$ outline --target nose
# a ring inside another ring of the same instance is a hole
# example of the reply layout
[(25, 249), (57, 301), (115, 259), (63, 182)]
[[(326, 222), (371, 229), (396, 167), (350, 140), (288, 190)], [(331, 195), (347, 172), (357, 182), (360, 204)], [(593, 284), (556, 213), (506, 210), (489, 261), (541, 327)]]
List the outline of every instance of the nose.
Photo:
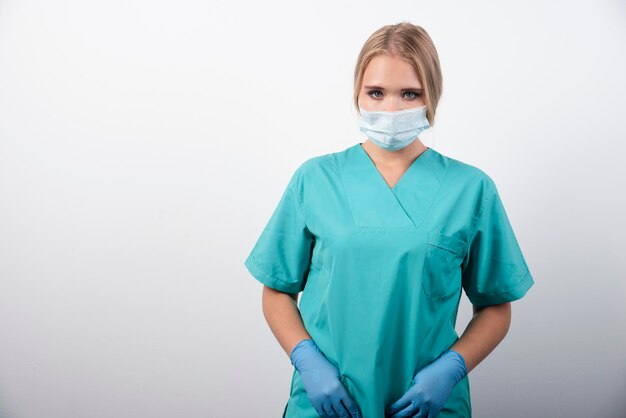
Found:
[(387, 97), (384, 101), (380, 110), (385, 111), (392, 112), (396, 111), (403, 110), (402, 104), (400, 99), (395, 97)]

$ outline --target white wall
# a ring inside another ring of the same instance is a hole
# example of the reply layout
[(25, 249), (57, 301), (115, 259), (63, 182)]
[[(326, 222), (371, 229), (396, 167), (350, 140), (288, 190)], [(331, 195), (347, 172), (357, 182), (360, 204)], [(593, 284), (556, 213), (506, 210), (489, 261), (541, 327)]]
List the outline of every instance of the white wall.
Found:
[[(288, 396), (292, 366), (262, 317), (260, 286), (242, 264), (275, 206), (293, 170), (307, 157), (342, 150), (362, 139), (351, 102), (354, 63), (364, 40), (380, 26), (405, 20), (425, 27), (436, 43), (444, 72), (444, 93), (435, 125), (424, 142), (442, 153), (480, 167), (495, 180), (536, 283), (523, 300), (513, 303), (513, 322), (507, 338), (469, 375), (475, 417), (624, 417), (626, 380), (625, 188), (626, 5), (623, 1), (487, 2), (300, 2), (154, 1), (2, 0), (0, 4), (0, 414), (1, 418), (279, 416)], [(471, 317), (471, 306), (464, 295), (457, 327), (460, 334)]]

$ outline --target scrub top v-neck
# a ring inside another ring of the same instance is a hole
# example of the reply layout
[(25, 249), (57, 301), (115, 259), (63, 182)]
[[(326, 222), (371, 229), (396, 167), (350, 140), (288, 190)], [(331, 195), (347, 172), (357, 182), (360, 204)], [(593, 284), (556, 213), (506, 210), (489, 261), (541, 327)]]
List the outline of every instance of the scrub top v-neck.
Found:
[(394, 186), (390, 188), (361, 144), (359, 143), (345, 151), (347, 160), (343, 162), (343, 176), (347, 197), (350, 202), (357, 226), (404, 227), (418, 228), (438, 188), (442, 173), (436, 165), (436, 161), (432, 156), (437, 152), (429, 147), (413, 161)]
[(390, 188), (391, 192), (395, 190), (397, 185), (405, 178), (409, 178), (411, 175), (411, 171), (413, 167), (417, 165), (417, 159), (430, 150), (431, 149), (427, 147), (421, 154), (419, 154), (416, 158), (409, 166), (402, 175), (401, 175), (393, 186), (389, 186), (383, 176), (378, 169), (375, 164), (371, 157), (364, 148), (361, 143), (359, 143), (360, 147), (357, 147), (367, 158), (370, 162), (372, 167), (378, 172), (385, 185)]
[[(446, 156), (429, 147), (415, 159), (392, 188), (388, 185), (361, 144), (357, 143), (342, 151), (313, 157), (305, 161), (295, 170), (278, 204), (244, 263), (252, 276), (268, 287), (288, 293), (301, 293), (299, 309), (306, 329), (327, 359), (339, 369), (340, 379), (359, 407), (364, 418), (384, 418), (384, 409), (407, 390), (415, 373), (438, 357), (458, 340), (455, 325), (462, 290), (475, 306), (498, 304), (522, 298), (534, 283), (493, 180), (480, 169)], [(318, 418), (308, 398), (298, 371), (294, 367), (289, 398), (282, 417)], [(439, 417), (471, 417), (469, 375), (454, 386)]]

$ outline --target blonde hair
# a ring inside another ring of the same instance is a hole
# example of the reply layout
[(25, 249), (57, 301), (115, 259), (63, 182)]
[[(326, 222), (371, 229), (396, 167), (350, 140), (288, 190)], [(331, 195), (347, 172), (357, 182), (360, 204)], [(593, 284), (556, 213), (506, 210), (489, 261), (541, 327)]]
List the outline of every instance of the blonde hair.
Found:
[(442, 93), (442, 77), (439, 59), (434, 43), (428, 34), (422, 27), (404, 21), (397, 24), (384, 26), (372, 33), (361, 49), (354, 72), (354, 104), (358, 113), (360, 114), (358, 100), (363, 80), (363, 75), (368, 64), (376, 56), (384, 54), (402, 59), (409, 63), (414, 69), (423, 87), (423, 96), (427, 111), (427, 117), (431, 126), (433, 125), (436, 108)]

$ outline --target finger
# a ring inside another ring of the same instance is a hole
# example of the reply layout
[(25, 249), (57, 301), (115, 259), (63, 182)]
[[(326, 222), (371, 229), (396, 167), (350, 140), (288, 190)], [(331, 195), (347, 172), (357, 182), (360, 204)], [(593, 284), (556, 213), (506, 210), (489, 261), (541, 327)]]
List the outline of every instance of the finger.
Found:
[(430, 418), (428, 406), (427, 404), (423, 404), (419, 406), (418, 412), (415, 416), (415, 418)]
[(362, 418), (361, 412), (355, 402), (349, 397), (342, 400), (345, 406), (348, 413), (348, 416), (352, 418)]
[(341, 401), (347, 410), (350, 416), (356, 418), (362, 418), (358, 407), (348, 392), (344, 387), (340, 387), (340, 395)]
[(326, 399), (323, 404), (323, 409), (325, 413), (328, 418), (338, 418), (338, 417), (333, 408), (332, 403), (330, 400)]
[(407, 391), (404, 395), (386, 408), (385, 412), (387, 416), (392, 416), (400, 411), (404, 410), (408, 406), (411, 404), (410, 393)]
[(415, 415), (415, 414), (419, 412), (419, 410), (416, 405), (412, 401), (409, 405), (389, 417), (390, 418), (398, 418), (411, 417)]
[(347, 410), (341, 401), (341, 400), (342, 399), (338, 398), (332, 402), (333, 408), (338, 417), (343, 418), (350, 418), (350, 416)]
[(323, 409), (318, 407), (315, 405), (313, 405), (314, 408), (316, 413), (321, 417), (326, 417), (326, 414)]

